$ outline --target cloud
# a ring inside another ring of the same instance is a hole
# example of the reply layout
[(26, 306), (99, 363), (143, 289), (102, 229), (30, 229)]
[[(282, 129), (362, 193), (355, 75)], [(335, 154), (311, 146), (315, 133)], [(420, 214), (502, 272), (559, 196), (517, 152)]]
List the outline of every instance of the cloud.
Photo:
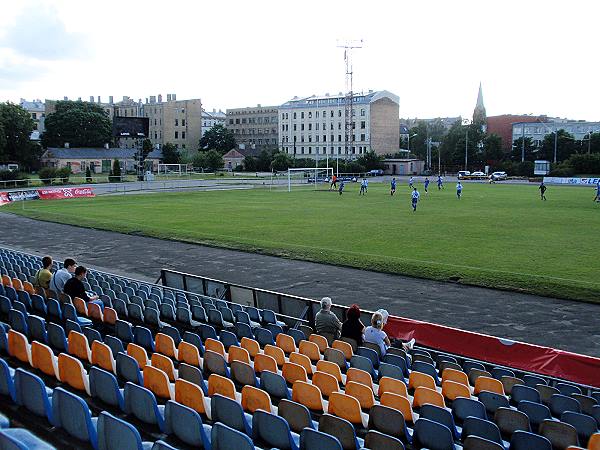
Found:
[(35, 80), (41, 77), (47, 70), (44, 63), (18, 56), (13, 51), (6, 49), (0, 49), (0, 81), (3, 89), (13, 88), (20, 85), (25, 82)]
[(0, 46), (11, 50), (15, 53), (24, 57), (45, 61), (50, 61), (85, 58), (88, 53), (89, 39), (85, 34), (77, 32), (71, 32), (67, 30), (64, 23), (60, 18), (56, 10), (39, 1), (34, 1), (26, 5), (17, 16), (12, 26), (7, 27), (4, 35), (0, 40)]

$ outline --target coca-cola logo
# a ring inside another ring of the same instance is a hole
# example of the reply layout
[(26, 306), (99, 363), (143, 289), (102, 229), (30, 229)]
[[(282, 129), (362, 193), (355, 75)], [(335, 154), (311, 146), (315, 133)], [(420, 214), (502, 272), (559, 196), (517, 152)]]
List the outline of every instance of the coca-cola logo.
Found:
[(88, 188), (83, 188), (85, 189), (75, 189), (74, 191), (75, 195), (92, 195), (93, 193), (92, 189)]
[(66, 197), (73, 197), (73, 193), (72, 193), (71, 189), (63, 189), (63, 195)]

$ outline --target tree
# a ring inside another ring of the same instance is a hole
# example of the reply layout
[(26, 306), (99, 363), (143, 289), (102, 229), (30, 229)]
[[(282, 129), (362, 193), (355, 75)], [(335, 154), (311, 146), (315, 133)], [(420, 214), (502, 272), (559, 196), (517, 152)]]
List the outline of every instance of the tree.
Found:
[(222, 125), (216, 125), (205, 132), (199, 143), (199, 150), (216, 150), (223, 154), (236, 147), (235, 139), (232, 131), (226, 128)]
[(112, 141), (112, 124), (107, 114), (101, 106), (94, 103), (79, 101), (57, 101), (56, 106), (56, 111), (47, 116), (45, 122), (46, 130), (42, 136), (42, 143), (45, 148), (52, 147), (63, 147), (67, 142), (73, 147), (100, 147)]
[(465, 158), (465, 150), (466, 148), (469, 167), (475, 166), (481, 164), (483, 160), (483, 153), (480, 145), (483, 143), (485, 136), (480, 126), (476, 124), (463, 125), (458, 121), (453, 125), (443, 139), (440, 148), (442, 163), (445, 164), (451, 163), (458, 166), (464, 166)]
[(174, 144), (170, 143), (165, 143), (162, 148), (162, 153), (163, 157), (162, 159), (164, 164), (178, 164), (180, 161), (180, 156), (179, 152)]
[(486, 163), (494, 163), (499, 161), (503, 159), (504, 155), (502, 148), (502, 138), (496, 134), (490, 134), (485, 137), (483, 143), (483, 158)]
[(382, 156), (378, 155), (373, 151), (370, 151), (360, 156), (356, 161), (359, 165), (363, 166), (367, 171), (375, 169), (383, 169), (383, 163), (384, 159)]
[(224, 168), (224, 161), (221, 153), (215, 150), (210, 150), (198, 153), (200, 157), (197, 161), (199, 166), (210, 171), (215, 171)]
[(2, 131), (0, 139), (0, 161), (5, 162), (15, 162), (27, 168), (37, 167), (41, 153), (41, 148), (35, 143), (31, 142), (30, 136), (35, 127), (33, 120), (28, 112), (20, 106), (8, 102), (6, 103), (0, 103), (0, 131)]
[(286, 170), (294, 165), (294, 161), (288, 154), (283, 152), (278, 152), (274, 157), (271, 164), (271, 169), (274, 171), (282, 171)]
[(251, 156), (245, 156), (245, 157), (242, 164), (245, 171), (250, 172), (254, 172), (258, 171), (257, 159)]
[(118, 159), (114, 159), (111, 172), (110, 171), (109, 177), (109, 181), (112, 182), (118, 182), (122, 181), (121, 178), (121, 170), (120, 163)]
[(534, 161), (535, 159), (539, 159), (537, 154), (538, 148), (533, 145), (533, 140), (529, 137), (521, 137), (515, 140), (514, 140), (510, 156), (511, 160), (520, 162), (523, 158), (524, 153), (524, 161)]
[[(576, 144), (572, 135), (563, 129), (561, 129), (556, 132), (556, 138), (557, 160), (559, 162), (567, 159), (576, 152)], [(552, 133), (545, 135), (542, 145), (538, 153), (538, 159), (553, 161), (554, 160), (555, 138), (555, 133)]]

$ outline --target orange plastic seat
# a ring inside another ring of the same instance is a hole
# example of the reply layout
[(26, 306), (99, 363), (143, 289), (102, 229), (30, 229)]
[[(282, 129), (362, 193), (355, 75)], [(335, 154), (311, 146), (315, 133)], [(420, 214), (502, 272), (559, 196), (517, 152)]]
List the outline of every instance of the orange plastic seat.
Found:
[(477, 395), (482, 391), (487, 391), (495, 393), (502, 395), (505, 395), (504, 388), (500, 380), (484, 376), (479, 376), (475, 382), (474, 390), (474, 394)]
[(318, 347), (321, 354), (325, 351), (325, 349), (329, 347), (329, 345), (327, 340), (328, 339), (323, 336), (314, 333), (309, 336), (309, 341), (315, 343)]
[(303, 381), (297, 381), (293, 383), (292, 390), (292, 400), (302, 404), (312, 411), (324, 412), (324, 404), (321, 391), (316, 385), (313, 385)]
[(116, 365), (113, 353), (111, 348), (107, 345), (97, 340), (92, 341), (91, 354), (91, 364), (113, 373), (116, 374)]
[(595, 433), (589, 438), (588, 443), (588, 450), (600, 450), (600, 433)]
[(140, 369), (142, 369), (151, 362), (148, 359), (147, 353), (145, 349), (137, 344), (129, 343), (127, 347), (127, 355), (133, 357), (138, 363)]
[(271, 356), (264, 354), (260, 353), (255, 356), (254, 361), (254, 371), (258, 374), (265, 370), (277, 373), (277, 363), (275, 359)]
[(436, 386), (435, 381), (431, 375), (430, 375), (415, 371), (411, 371), (409, 378), (409, 382), (408, 386), (409, 390), (413, 390), (419, 387), (424, 387), (435, 390)]
[(406, 384), (400, 380), (388, 377), (383, 377), (379, 379), (379, 383), (378, 396), (381, 397), (384, 393), (389, 392), (408, 398), (408, 393)]
[(441, 393), (437, 392), (436, 390), (421, 386), (415, 389), (413, 401), (413, 408), (418, 408), (425, 404), (430, 404), (444, 408), (445, 406), (444, 398)]
[(241, 341), (240, 342), (240, 346), (245, 349), (249, 352), (251, 358), (254, 359), (260, 352), (260, 346), (256, 340), (245, 337), (242, 337)]
[(103, 313), (103, 317), (104, 323), (106, 323), (110, 325), (115, 325), (118, 318), (118, 315), (115, 309), (109, 307), (105, 307)]
[(339, 340), (335, 340), (332, 344), (332, 348), (342, 351), (347, 361), (351, 359), (353, 355), (353, 351), (352, 346), (350, 343), (343, 341)]
[(191, 365), (195, 367), (201, 367), (201, 359), (200, 354), (198, 348), (194, 345), (184, 341), (181, 341), (178, 347), (177, 353), (179, 362), (184, 362)]
[(32, 361), (31, 363), (32, 367), (37, 369), (48, 375), (58, 379), (59, 372), (58, 367), (58, 361), (56, 357), (53, 353), (50, 347), (34, 340), (31, 345), (31, 355)]
[(253, 413), (257, 410), (262, 410), (273, 414), (273, 410), (270, 397), (268, 393), (258, 388), (246, 384), (242, 389), (241, 396), (242, 407), (246, 412)]
[(76, 389), (85, 391), (89, 396), (90, 394), (88, 376), (84, 369), (83, 365), (80, 360), (73, 357), (65, 353), (61, 353), (58, 357), (59, 381), (67, 384)]
[(206, 350), (212, 351), (221, 355), (224, 357), (226, 356), (224, 345), (219, 341), (208, 337), (204, 343), (205, 349)]
[(373, 384), (371, 375), (367, 372), (361, 369), (355, 368), (349, 368), (346, 375), (346, 384), (351, 381), (361, 383), (367, 386), (373, 390)]
[(292, 384), (297, 381), (302, 381), (307, 382), (308, 380), (306, 370), (301, 366), (297, 364), (289, 362), (286, 362), (282, 368), (282, 375), (284, 379), (285, 379), (287, 383)]
[(319, 348), (317, 344), (313, 342), (302, 340), (299, 344), (299, 352), (309, 357), (312, 361), (316, 362), (320, 360), (321, 356)]
[(282, 349), (278, 347), (268, 344), (264, 347), (264, 354), (265, 354), (274, 358), (276, 362), (279, 367), (282, 367), (286, 361), (285, 355)]
[(338, 382), (343, 384), (343, 379), (340, 367), (335, 363), (328, 361), (323, 360), (319, 360), (316, 365), (317, 371), (325, 372), (335, 377)]
[(150, 365), (146, 365), (143, 370), (143, 378), (144, 386), (151, 391), (158, 397), (173, 400), (175, 399), (174, 387), (169, 381), (167, 374), (161, 370)]
[(375, 398), (371, 389), (363, 384), (351, 381), (346, 384), (345, 393), (355, 398), (359, 401), (362, 411), (368, 411), (371, 407), (375, 405)]
[(2, 275), (2, 284), (5, 286), (13, 287), (12, 286), (11, 278), (7, 275)]
[(23, 291), (24, 290), (23, 285), (20, 279), (16, 278), (12, 278), (11, 283), (12, 281), (12, 286), (15, 290), (19, 291)]
[(33, 286), (30, 282), (27, 281), (23, 282), (23, 289), (31, 295), (36, 294), (35, 288)]
[(250, 356), (247, 350), (243, 348), (233, 345), (229, 347), (228, 354), (228, 363), (230, 364), (234, 361), (240, 361), (249, 364), (251, 363)]
[(206, 398), (200, 386), (182, 379), (178, 379), (175, 383), (175, 401), (191, 408), (201, 414), (211, 417), (210, 400)]
[(93, 320), (99, 321), (100, 322), (104, 322), (104, 316), (101, 308), (100, 305), (99, 305), (95, 303), (91, 302), (87, 304), (87, 309), (88, 317)]
[(82, 360), (89, 362), (91, 362), (91, 353), (87, 339), (84, 334), (71, 330), (68, 336), (68, 353)]
[(447, 399), (452, 401), (459, 397), (471, 398), (470, 389), (466, 386), (464, 384), (449, 380), (443, 380), (442, 383), (442, 396)]
[(219, 394), (234, 400), (237, 400), (235, 386), (232, 380), (217, 374), (210, 374), (208, 381), (208, 395), (211, 396), (215, 394)]
[(347, 420), (356, 425), (360, 425), (367, 429), (368, 421), (368, 416), (362, 413), (359, 401), (355, 398), (346, 394), (338, 392), (339, 393), (334, 393), (329, 397), (328, 413)]
[(74, 297), (73, 300), (73, 304), (78, 314), (86, 317), (88, 316), (88, 312), (86, 304), (86, 302), (82, 299), (78, 297)]
[(31, 350), (27, 338), (24, 334), (18, 332), (11, 329), (8, 333), (8, 351), (10, 355), (14, 357), (23, 362), (27, 363), (31, 365)]
[(452, 368), (448, 368), (443, 370), (442, 377), (443, 381), (447, 380), (462, 384), (468, 387), (470, 387), (469, 379), (466, 373)]
[(292, 336), (283, 333), (279, 333), (276, 338), (276, 346), (280, 348), (287, 354), (289, 354), (296, 351), (296, 347), (295, 342)]
[(323, 396), (328, 397), (334, 392), (339, 392), (340, 390), (338, 380), (331, 374), (319, 371), (316, 371), (312, 377), (312, 384), (316, 386), (320, 389)]
[(152, 354), (151, 361), (151, 365), (156, 368), (164, 372), (167, 376), (170, 382), (174, 382), (177, 378), (177, 375), (175, 370), (173, 361), (165, 355), (156, 352)]
[(172, 337), (163, 333), (157, 333), (155, 337), (155, 348), (156, 352), (160, 353), (166, 356), (177, 359), (177, 352), (176, 347), (174, 341)]
[(305, 355), (295, 352), (294, 352), (289, 355), (289, 362), (290, 362), (301, 365), (303, 367), (304, 367), (308, 375), (312, 375), (313, 371), (311, 362), (309, 358)]
[(414, 419), (412, 407), (408, 398), (401, 395), (395, 394), (391, 392), (386, 392), (380, 396), (380, 404), (386, 406), (393, 408), (397, 410), (401, 411), (404, 417), (406, 422), (414, 423)]

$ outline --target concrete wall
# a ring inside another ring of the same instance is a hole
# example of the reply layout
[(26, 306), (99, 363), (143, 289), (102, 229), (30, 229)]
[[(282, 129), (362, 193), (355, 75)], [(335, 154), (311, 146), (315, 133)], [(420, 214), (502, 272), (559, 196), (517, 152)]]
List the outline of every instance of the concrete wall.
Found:
[(371, 149), (376, 153), (381, 155), (386, 154), (392, 154), (398, 151), (400, 139), (399, 120), (399, 105), (388, 98), (381, 98), (371, 103), (370, 114), (370, 127)]

